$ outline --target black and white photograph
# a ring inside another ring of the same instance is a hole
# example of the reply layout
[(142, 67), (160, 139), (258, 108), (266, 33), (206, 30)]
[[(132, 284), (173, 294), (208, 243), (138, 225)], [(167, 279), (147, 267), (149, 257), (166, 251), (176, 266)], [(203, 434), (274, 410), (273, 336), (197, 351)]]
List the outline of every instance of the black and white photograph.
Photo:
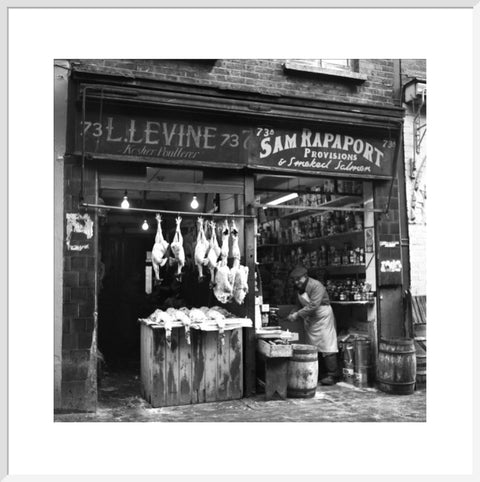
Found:
[(426, 244), (427, 203), (427, 88), (426, 59), (55, 59), (55, 146), (56, 238), (64, 240), (58, 266), (56, 301), (61, 308), (55, 319), (55, 421), (353, 422), (426, 422), (427, 381)]
[(57, 4), (9, 5), (0, 11), (6, 45), (5, 129), (0, 129), (4, 150), (0, 210), (6, 214), (6, 264), (0, 268), (6, 283), (0, 303), (7, 317), (0, 317), (1, 384), (0, 478), (83, 480), (203, 480), (344, 480), (380, 476), (383, 480), (438, 476), (473, 480), (479, 468), (474, 449), (478, 441), (478, 296), (478, 135), (478, 57), (480, 11), (474, 0), (439, 6), (432, 0), (378, 5), (375, 0), (357, 4), (301, 1), (291, 5), (271, 5), (269, 0), (229, 6), (208, 2), (198, 4), (123, 0)]

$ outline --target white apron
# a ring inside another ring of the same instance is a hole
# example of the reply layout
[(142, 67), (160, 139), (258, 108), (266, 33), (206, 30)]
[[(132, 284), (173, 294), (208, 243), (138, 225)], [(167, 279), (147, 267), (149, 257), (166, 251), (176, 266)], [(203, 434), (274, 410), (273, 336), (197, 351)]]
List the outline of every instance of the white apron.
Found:
[[(306, 338), (306, 343), (317, 346), (319, 352), (326, 353), (338, 353), (338, 348), (335, 324), (335, 319), (333, 311), (330, 305), (321, 305), (316, 313), (304, 319), (304, 326)], [(298, 294), (298, 298), (303, 308), (309, 303), (310, 299), (306, 292), (302, 294)]]

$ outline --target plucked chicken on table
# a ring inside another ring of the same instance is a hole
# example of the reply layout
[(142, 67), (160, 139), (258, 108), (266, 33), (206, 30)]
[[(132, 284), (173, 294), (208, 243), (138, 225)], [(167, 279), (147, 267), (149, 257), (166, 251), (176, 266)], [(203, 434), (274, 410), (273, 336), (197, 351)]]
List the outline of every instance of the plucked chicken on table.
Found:
[(185, 337), (187, 344), (190, 344), (190, 326), (192, 322), (191, 318), (181, 309), (168, 308), (170, 309), (167, 309), (167, 313), (168, 313), (172, 316), (173, 320), (181, 322), (183, 324), (185, 331)]
[(150, 320), (156, 323), (163, 323), (165, 331), (166, 337), (166, 341), (169, 348), (171, 345), (171, 333), (173, 325), (174, 320), (170, 313), (159, 309), (156, 309), (149, 317)]

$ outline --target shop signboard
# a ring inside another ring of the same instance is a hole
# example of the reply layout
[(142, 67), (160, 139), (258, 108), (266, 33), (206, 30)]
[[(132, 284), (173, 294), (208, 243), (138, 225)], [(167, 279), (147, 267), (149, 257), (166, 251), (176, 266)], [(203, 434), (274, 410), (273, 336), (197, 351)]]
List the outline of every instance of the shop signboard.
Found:
[(304, 127), (293, 130), (260, 127), (255, 130), (254, 147), (251, 152), (250, 165), (299, 172), (336, 174), (340, 176), (375, 177), (391, 177), (396, 143), (395, 138), (374, 138), (342, 133), (327, 129), (321, 130)]
[(134, 160), (153, 163), (168, 161), (194, 165), (221, 165), (227, 167), (244, 166), (247, 162), (252, 131), (251, 127), (225, 123), (172, 119), (165, 116), (151, 115), (127, 115), (123, 113), (104, 114), (100, 117), (98, 113), (87, 113), (84, 122), (78, 120), (76, 134), (76, 152), (82, 151), (83, 136), (85, 136), (85, 153), (100, 157), (104, 155), (122, 160)]
[(392, 137), (367, 137), (325, 129), (321, 130), (307, 126), (300, 126), (296, 129), (288, 129), (203, 120), (172, 118), (165, 115), (158, 115), (157, 111), (137, 111), (134, 115), (123, 112), (87, 112), (84, 121), (78, 119), (76, 134), (76, 153), (84, 152), (93, 156), (153, 163), (172, 163), (207, 166), (238, 167), (250, 166), (255, 168), (279, 171), (292, 171), (296, 173), (323, 174), (372, 178), (391, 178), (396, 142)]

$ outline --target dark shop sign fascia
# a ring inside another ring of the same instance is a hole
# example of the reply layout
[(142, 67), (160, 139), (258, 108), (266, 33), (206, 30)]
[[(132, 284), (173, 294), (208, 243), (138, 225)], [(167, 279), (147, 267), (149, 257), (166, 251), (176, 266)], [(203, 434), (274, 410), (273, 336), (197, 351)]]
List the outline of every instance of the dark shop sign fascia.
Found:
[(151, 163), (169, 163), (216, 165), (220, 167), (235, 167), (248, 166), (263, 169), (321, 174), (326, 173), (349, 176), (387, 178), (391, 177), (396, 141), (392, 138), (375, 138), (328, 131), (301, 125), (296, 129), (291, 129), (212, 122), (202, 122), (164, 118), (135, 117), (122, 114), (103, 115), (100, 121), (97, 114), (91, 116), (87, 113), (84, 124), (81, 120), (76, 123), (76, 154), (82, 153), (85, 140), (84, 152), (98, 158), (104, 156), (121, 160), (139, 160)]

